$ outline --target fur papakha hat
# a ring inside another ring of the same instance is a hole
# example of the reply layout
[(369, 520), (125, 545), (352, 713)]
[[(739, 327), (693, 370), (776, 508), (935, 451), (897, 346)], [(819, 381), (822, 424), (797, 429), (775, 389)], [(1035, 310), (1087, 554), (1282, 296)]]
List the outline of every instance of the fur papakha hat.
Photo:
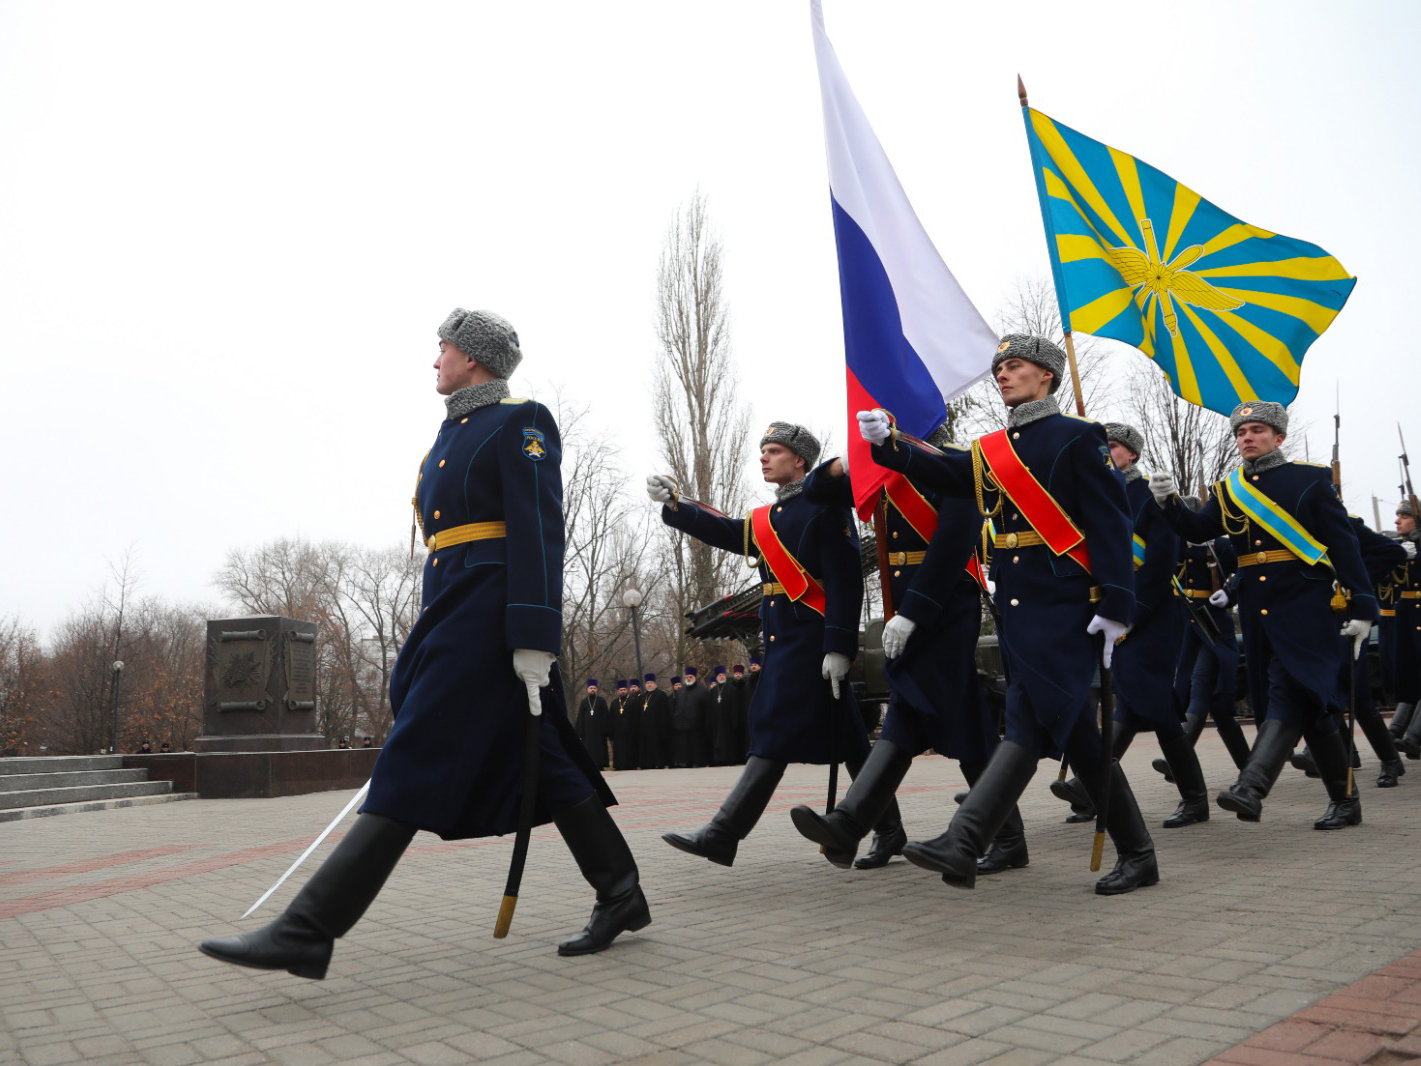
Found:
[(1259, 422), (1270, 426), (1282, 434), (1286, 434), (1288, 425), (1288, 414), (1286, 408), (1277, 402), (1256, 400), (1240, 403), (1230, 415), (1230, 429), (1236, 432), (1240, 425), (1250, 422)]
[(1115, 441), (1123, 445), (1137, 456), (1137, 460), (1143, 453), (1143, 442), (1142, 435), (1133, 427), (1123, 423), (1115, 422), (1106, 422), (1102, 427), (1109, 441)]
[(785, 446), (805, 460), (806, 468), (813, 468), (816, 464), (822, 446), (813, 435), (802, 426), (787, 422), (773, 421), (769, 426), (760, 440), (761, 447), (768, 443), (777, 443)]
[(994, 374), (1002, 362), (1013, 358), (1026, 360), (1053, 372), (1053, 377), (1048, 390), (1053, 395), (1063, 380), (1066, 363), (1065, 353), (1047, 338), (1015, 333), (1003, 335), (992, 361), (991, 368)]
[(507, 321), (493, 312), (456, 308), (438, 329), (439, 338), (454, 345), (469, 357), (477, 361), (498, 378), (508, 379), (522, 360), (517, 333)]

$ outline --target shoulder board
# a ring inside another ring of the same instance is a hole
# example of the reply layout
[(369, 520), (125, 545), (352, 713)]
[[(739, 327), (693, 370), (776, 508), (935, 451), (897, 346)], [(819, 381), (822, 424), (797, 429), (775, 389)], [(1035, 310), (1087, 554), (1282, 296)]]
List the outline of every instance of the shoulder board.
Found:
[(970, 451), (969, 447), (963, 446), (949, 442), (945, 442), (938, 446), (940, 450), (962, 452)]
[(528, 398), (510, 397), (499, 401), (501, 405), (522, 405), (531, 402)]
[(1301, 467), (1307, 467), (1326, 470), (1331, 470), (1330, 465), (1296, 460), (1291, 460), (1293, 465)]
[(1078, 421), (1093, 424), (1098, 424), (1096, 420), (1090, 418), (1085, 416), (1062, 411), (1061, 414), (1065, 417)]

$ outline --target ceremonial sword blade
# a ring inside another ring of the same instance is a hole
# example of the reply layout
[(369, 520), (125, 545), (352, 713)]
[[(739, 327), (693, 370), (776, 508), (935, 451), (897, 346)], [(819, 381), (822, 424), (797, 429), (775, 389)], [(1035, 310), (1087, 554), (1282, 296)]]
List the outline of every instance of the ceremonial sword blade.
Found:
[(371, 783), (367, 781), (334, 819), (279, 878), (240, 918), (244, 919), (261, 906), (290, 876), (367, 794)]

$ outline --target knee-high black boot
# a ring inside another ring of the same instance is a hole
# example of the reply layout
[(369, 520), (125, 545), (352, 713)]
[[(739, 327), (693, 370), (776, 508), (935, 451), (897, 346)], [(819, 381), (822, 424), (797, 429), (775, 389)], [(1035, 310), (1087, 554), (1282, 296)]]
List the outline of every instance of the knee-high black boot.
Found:
[(1247, 764), (1250, 753), (1250, 746), (1234, 714), (1227, 712), (1222, 712), (1214, 716), (1214, 720), (1217, 732), (1238, 770), (1242, 770)]
[(742, 775), (720, 808), (707, 825), (689, 834), (665, 833), (662, 839), (672, 846), (725, 866), (732, 866), (739, 842), (748, 836), (763, 813), (786, 768), (786, 764), (752, 755), (747, 761)]
[(1174, 813), (1162, 823), (1164, 828), (1178, 828), (1209, 820), (1209, 809), (1206, 786), (1202, 770), (1193, 745), (1187, 735), (1174, 738), (1160, 738), (1162, 754), (1170, 766), (1182, 800)]
[(348, 832), (279, 918), (261, 929), (234, 937), (205, 940), (199, 947), (204, 954), (237, 965), (266, 970), (285, 970), (301, 978), (324, 979), (333, 950), (333, 942), (351, 929), (374, 900), (415, 833), (415, 827), (373, 814), (361, 814)]
[(1392, 736), (1380, 715), (1375, 713), (1366, 717), (1358, 716), (1357, 721), (1368, 741), (1381, 763), (1381, 768), (1376, 785), (1383, 788), (1397, 787), (1399, 777), (1405, 773), (1405, 767)]
[[(1107, 772), (1111, 774), (1111, 789), (1106, 829), (1117, 852), (1117, 861), (1111, 872), (1097, 882), (1095, 892), (1102, 895), (1124, 894), (1139, 888), (1158, 884), (1159, 876), (1154, 847), (1125, 774), (1117, 762), (1113, 760)], [(1093, 767), (1081, 774), (1083, 782), (1094, 799), (1100, 798), (1105, 776)]]
[(1241, 821), (1259, 821), (1261, 816), (1262, 801), (1266, 798), (1300, 736), (1299, 731), (1286, 726), (1278, 720), (1265, 720), (1259, 727), (1256, 739), (1247, 764), (1234, 785), (1217, 795), (1216, 801), (1221, 808), (1235, 813)]
[[(864, 763), (859, 767), (846, 794), (830, 814), (824, 815), (805, 805), (796, 806), (791, 812), (791, 818), (797, 830), (810, 841), (819, 844), (827, 860), (838, 868), (872, 868), (886, 865), (892, 855), (899, 854), (906, 840), (894, 795), (914, 757), (904, 749), (880, 739), (872, 747)], [(873, 846), (863, 860), (853, 861), (859, 842), (876, 828)]]
[(1323, 817), (1314, 823), (1314, 828), (1320, 830), (1340, 829), (1360, 824), (1362, 820), (1360, 797), (1355, 788), (1349, 791), (1347, 745), (1341, 733), (1335, 732), (1327, 735), (1313, 734), (1309, 735), (1309, 744), (1315, 755), (1321, 775), (1329, 796), (1330, 803)]
[(1399, 739), (1404, 736), (1415, 710), (1415, 703), (1402, 701), (1397, 704), (1388, 728), (1394, 738)]
[(1409, 758), (1414, 759), (1421, 758), (1421, 714), (1412, 712), (1409, 723), (1397, 743), (1397, 748)]
[[(1191, 748), (1196, 746), (1204, 728), (1207, 719), (1207, 715), (1188, 713), (1185, 720), (1184, 733)], [(1163, 756), (1152, 760), (1152, 768), (1164, 776), (1169, 783), (1176, 783), (1172, 768), (1167, 757)]]
[[(1025, 868), (1029, 863), (1029, 855), (1025, 839), (1024, 824), (1018, 806), (1014, 804), (1006, 819), (990, 843), (985, 854), (978, 861), (977, 876), (991, 875), (1010, 869)], [(979, 778), (984, 767), (980, 764), (961, 763), (960, 767), (971, 785)]]
[(909, 842), (903, 850), (904, 857), (916, 865), (941, 873), (945, 883), (962, 888), (974, 888), (980, 857), (1005, 823), (1037, 768), (1039, 759), (1012, 741), (1004, 741), (996, 749), (981, 775), (973, 785), (945, 832), (929, 842)]
[(558, 954), (565, 956), (588, 954), (604, 950), (621, 932), (640, 930), (651, 922), (648, 904), (639, 885), (639, 872), (627, 842), (603, 802), (594, 795), (571, 809), (554, 816), (554, 821), (584, 877), (596, 892), (596, 901), (588, 923), (580, 934), (558, 944)]
[[(1070, 803), (1073, 811), (1089, 815), (1085, 820), (1095, 819), (1096, 810), (1087, 788), (1077, 776), (1065, 781), (1055, 780), (1049, 786), (1053, 795)], [(1136, 733), (1135, 729), (1116, 722), (1112, 745), (1112, 757), (1118, 761), (1128, 749)], [(1167, 780), (1174, 781), (1171, 775), (1166, 773)]]

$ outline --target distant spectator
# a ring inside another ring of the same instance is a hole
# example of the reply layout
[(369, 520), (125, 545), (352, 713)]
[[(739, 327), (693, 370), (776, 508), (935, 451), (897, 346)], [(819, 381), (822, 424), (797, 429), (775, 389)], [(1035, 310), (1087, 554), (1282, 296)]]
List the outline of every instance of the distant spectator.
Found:
[(161, 742), (159, 753), (171, 753), (171, 747), (168, 741)]
[(338, 749), (349, 749), (350, 745), (347, 738), (343, 737), (339, 740)]
[(152, 754), (152, 747), (150, 741), (144, 738), (137, 750), (137, 754)]
[(373, 739), (369, 734), (362, 739), (362, 748), (369, 748), (373, 747)]

